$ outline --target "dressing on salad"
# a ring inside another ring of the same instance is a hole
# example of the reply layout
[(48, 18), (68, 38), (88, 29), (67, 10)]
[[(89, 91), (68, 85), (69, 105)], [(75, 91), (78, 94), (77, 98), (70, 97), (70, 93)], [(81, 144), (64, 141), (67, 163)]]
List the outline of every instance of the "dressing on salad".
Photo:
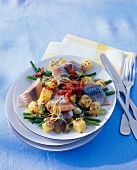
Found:
[(95, 126), (98, 126), (101, 121), (97, 116), (103, 114), (107, 114), (105, 109), (102, 108), (102, 106), (110, 105), (107, 96), (115, 93), (115, 91), (108, 91), (107, 85), (113, 81), (109, 80), (95, 79), (96, 72), (90, 73), (85, 73), (89, 70), (92, 70), (93, 62), (88, 58), (86, 58), (79, 63), (72, 61), (68, 61), (64, 58), (58, 58), (60, 59), (50, 61), (48, 70), (46, 72), (43, 67), (38, 69), (31, 60), (30, 63), (35, 72), (35, 75), (28, 75), (27, 78), (33, 80), (33, 82), (22, 94), (18, 96), (17, 103), (19, 107), (27, 107), (23, 114), (24, 119), (28, 120), (32, 123), (38, 123), (38, 126), (43, 128), (46, 133), (51, 131), (55, 131), (57, 133), (69, 133), (72, 129), (80, 134), (86, 130), (88, 124)]

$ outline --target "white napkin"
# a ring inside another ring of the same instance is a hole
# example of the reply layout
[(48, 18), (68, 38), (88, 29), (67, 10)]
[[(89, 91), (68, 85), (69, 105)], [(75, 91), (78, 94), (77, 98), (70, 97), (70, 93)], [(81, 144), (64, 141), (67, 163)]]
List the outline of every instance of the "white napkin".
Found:
[(82, 38), (73, 35), (67, 34), (69, 35), (66, 35), (62, 41), (63, 42), (50, 42), (44, 54), (42, 59), (44, 59), (48, 57), (64, 55), (71, 55), (84, 57), (89, 57), (94, 61), (100, 65), (102, 66), (102, 64), (100, 60), (100, 54), (105, 54), (112, 64), (118, 73), (120, 75), (121, 75), (124, 61), (125, 57), (136, 57), (136, 54), (134, 53), (124, 51), (110, 47), (106, 46), (105, 45)]

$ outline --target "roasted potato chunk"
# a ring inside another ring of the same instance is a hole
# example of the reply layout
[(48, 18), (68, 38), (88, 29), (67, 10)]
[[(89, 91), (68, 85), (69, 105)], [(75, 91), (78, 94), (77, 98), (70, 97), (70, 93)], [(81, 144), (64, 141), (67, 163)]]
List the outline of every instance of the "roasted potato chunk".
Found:
[(34, 101), (32, 101), (28, 106), (28, 108), (30, 112), (34, 112), (38, 113), (39, 111), (38, 107), (38, 103)]
[(73, 121), (73, 127), (74, 131), (79, 132), (77, 133), (81, 133), (86, 130), (86, 124), (84, 120), (80, 118), (77, 118), (77, 119)]
[(59, 66), (67, 61), (66, 60), (65, 58), (59, 58), (61, 59), (55, 60), (50, 61), (49, 66), (49, 71), (52, 71), (53, 68)]
[(85, 84), (92, 81), (92, 77), (85, 76), (83, 79)]
[(54, 78), (52, 78), (49, 82), (48, 81), (46, 85), (50, 88), (54, 88), (53, 89), (57, 87), (58, 85), (57, 80)]
[(96, 81), (96, 84), (100, 86), (102, 88), (104, 88), (106, 85), (104, 81), (105, 80), (100, 79)]
[(92, 102), (92, 104), (90, 106), (90, 112), (94, 113), (93, 114), (93, 115), (97, 115), (101, 114), (101, 106), (99, 102)]
[(77, 99), (77, 98), (76, 94), (74, 94), (70, 96), (70, 100), (74, 105), (76, 103)]
[(38, 103), (41, 103), (41, 101), (46, 101), (47, 102), (51, 99), (53, 92), (54, 91), (44, 88), (43, 88), (41, 92), (40, 97), (38, 100)]
[(91, 104), (92, 103), (92, 99), (87, 95), (83, 94), (85, 95), (82, 95), (78, 102), (78, 104), (84, 107), (84, 108), (88, 108)]
[(50, 120), (50, 118), (46, 118), (45, 121), (46, 122), (42, 124), (42, 127), (45, 133), (46, 132), (47, 133), (53, 130), (54, 128), (54, 121)]
[(92, 63), (90, 59), (91, 58), (86, 57), (88, 58), (83, 59), (81, 62), (81, 66), (82, 70), (86, 71), (90, 69), (92, 67)]

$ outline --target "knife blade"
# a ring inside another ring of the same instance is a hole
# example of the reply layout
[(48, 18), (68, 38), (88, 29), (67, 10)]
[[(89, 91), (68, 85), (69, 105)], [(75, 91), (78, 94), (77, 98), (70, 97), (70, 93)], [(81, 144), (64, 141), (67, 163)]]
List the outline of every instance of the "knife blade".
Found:
[(121, 79), (120, 78), (118, 74), (108, 59), (104, 54), (101, 54), (100, 57), (102, 63), (105, 68), (110, 75), (114, 82), (119, 91), (121, 91), (125, 93), (126, 91), (126, 90), (123, 84)]

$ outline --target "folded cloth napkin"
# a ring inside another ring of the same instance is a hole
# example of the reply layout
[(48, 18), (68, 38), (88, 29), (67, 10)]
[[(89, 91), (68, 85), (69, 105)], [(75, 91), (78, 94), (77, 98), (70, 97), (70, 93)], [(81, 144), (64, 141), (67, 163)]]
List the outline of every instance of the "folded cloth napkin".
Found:
[(118, 73), (120, 75), (121, 75), (123, 66), (124, 60), (126, 57), (131, 57), (135, 58), (136, 56), (136, 54), (131, 52), (122, 51), (122, 50), (107, 46), (96, 42), (79, 37), (73, 35), (67, 34), (62, 41), (63, 42), (50, 42), (42, 58), (43, 59), (47, 58), (48, 57), (64, 55), (72, 55), (77, 56), (88, 57), (90, 58), (97, 63), (102, 66), (102, 64), (100, 60), (100, 54), (105, 54), (112, 64)]

